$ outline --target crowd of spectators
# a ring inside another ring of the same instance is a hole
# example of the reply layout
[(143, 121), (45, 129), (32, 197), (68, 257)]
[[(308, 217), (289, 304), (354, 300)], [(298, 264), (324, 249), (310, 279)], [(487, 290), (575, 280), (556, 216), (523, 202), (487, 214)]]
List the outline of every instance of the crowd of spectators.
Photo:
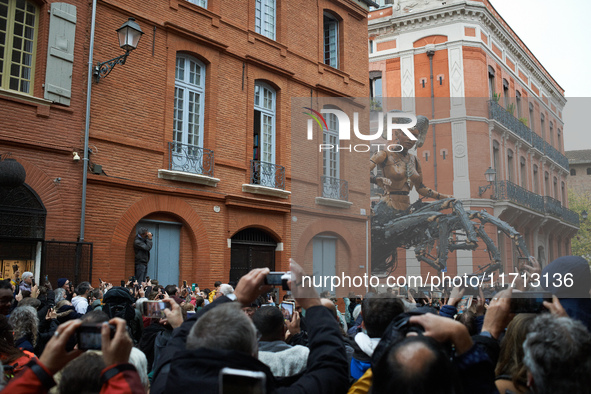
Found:
[[(215, 282), (211, 290), (192, 285), (161, 284), (155, 279), (140, 283), (131, 280), (119, 287), (102, 281), (96, 289), (89, 282), (73, 283), (67, 278), (59, 278), (55, 290), (49, 282), (37, 286), (30, 271), (0, 282), (0, 358), (3, 368), (1, 387), (8, 393), (178, 393), (182, 391), (204, 393), (405, 393), (499, 393), (504, 394), (591, 393), (591, 273), (588, 262), (581, 257), (561, 257), (542, 269), (532, 257), (525, 269), (531, 274), (576, 272), (567, 294), (558, 286), (537, 288), (554, 293), (551, 302), (544, 301), (544, 311), (537, 313), (512, 313), (511, 306), (516, 293), (533, 290), (523, 287), (478, 289), (471, 307), (458, 310), (468, 288), (457, 288), (428, 291), (375, 290), (338, 299), (329, 293), (302, 286), (303, 269), (291, 260), (290, 290), (279, 296), (277, 289), (265, 284), (268, 268), (254, 269), (234, 284)], [(100, 350), (81, 351), (79, 332), (90, 324), (100, 333)], [(150, 301), (164, 302), (163, 316), (155, 317), (146, 312)]]

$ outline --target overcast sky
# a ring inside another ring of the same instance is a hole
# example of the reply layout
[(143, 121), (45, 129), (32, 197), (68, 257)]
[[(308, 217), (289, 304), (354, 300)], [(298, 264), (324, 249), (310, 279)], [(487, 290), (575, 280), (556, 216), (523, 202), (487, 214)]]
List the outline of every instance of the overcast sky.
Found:
[(591, 111), (591, 77), (587, 73), (591, 64), (591, 45), (589, 41), (589, 25), (591, 21), (591, 0), (490, 0), (495, 8), (564, 90), (568, 101), (563, 112), (565, 150), (591, 149), (591, 126), (586, 115)]

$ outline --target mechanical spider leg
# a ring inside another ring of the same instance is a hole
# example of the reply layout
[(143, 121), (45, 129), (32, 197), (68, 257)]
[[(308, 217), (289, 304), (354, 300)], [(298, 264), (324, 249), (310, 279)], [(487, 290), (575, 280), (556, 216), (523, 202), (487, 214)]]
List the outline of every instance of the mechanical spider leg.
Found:
[(518, 232), (511, 226), (507, 223), (491, 215), (484, 211), (479, 212), (477, 211), (467, 211), (470, 215), (470, 219), (476, 218), (479, 219), (482, 224), (489, 223), (493, 224), (499, 229), (505, 233), (516, 245), (521, 256), (529, 256), (530, 254), (521, 234)]

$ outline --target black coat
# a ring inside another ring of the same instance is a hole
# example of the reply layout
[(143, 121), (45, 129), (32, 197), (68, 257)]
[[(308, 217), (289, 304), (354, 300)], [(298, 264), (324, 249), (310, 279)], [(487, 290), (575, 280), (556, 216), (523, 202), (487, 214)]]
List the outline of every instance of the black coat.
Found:
[(135, 264), (141, 263), (146, 264), (150, 261), (150, 251), (153, 245), (153, 240), (147, 238), (143, 238), (137, 235), (134, 240)]
[(267, 394), (276, 393), (328, 394), (333, 393), (346, 393), (349, 386), (347, 359), (342, 337), (336, 321), (327, 308), (320, 306), (312, 307), (306, 311), (309, 340), (308, 346), (310, 350), (306, 371), (296, 380), (278, 380), (273, 377), (269, 368), (257, 359), (245, 353), (234, 351), (205, 349), (185, 350), (185, 339), (196, 320), (211, 308), (231, 301), (226, 297), (221, 297), (200, 311), (175, 331), (174, 336), (165, 350), (155, 371), (155, 379), (150, 393), (179, 393), (187, 390), (192, 391), (198, 388), (199, 393), (219, 393), (218, 378), (220, 369), (227, 367), (265, 372), (267, 379)]

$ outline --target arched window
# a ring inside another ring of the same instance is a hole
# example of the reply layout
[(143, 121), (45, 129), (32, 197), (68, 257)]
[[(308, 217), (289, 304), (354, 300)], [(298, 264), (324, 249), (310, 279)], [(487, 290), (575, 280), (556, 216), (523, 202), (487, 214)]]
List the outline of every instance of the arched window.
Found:
[(489, 90), (489, 94), (492, 99), (495, 95), (495, 71), (493, 67), (492, 66), (488, 66), (488, 72)]
[(200, 174), (204, 174), (203, 163), (204, 106), (205, 74), (206, 68), (204, 64), (195, 58), (185, 54), (177, 54), (175, 74), (175, 83), (173, 123), (172, 169)]
[(514, 182), (515, 175), (514, 174), (514, 164), (513, 157), (514, 155), (512, 150), (508, 148), (507, 153), (507, 161), (508, 181), (510, 182)]
[(533, 103), (530, 102), (529, 105), (529, 112), (530, 122), (529, 126), (532, 132), (536, 131), (535, 130), (534, 123), (534, 108)]
[(535, 194), (539, 194), (539, 170), (537, 165), (534, 165), (533, 168), (533, 176), (534, 192)]
[(572, 168), (570, 170), (570, 175), (572, 176), (576, 176), (576, 169)]

